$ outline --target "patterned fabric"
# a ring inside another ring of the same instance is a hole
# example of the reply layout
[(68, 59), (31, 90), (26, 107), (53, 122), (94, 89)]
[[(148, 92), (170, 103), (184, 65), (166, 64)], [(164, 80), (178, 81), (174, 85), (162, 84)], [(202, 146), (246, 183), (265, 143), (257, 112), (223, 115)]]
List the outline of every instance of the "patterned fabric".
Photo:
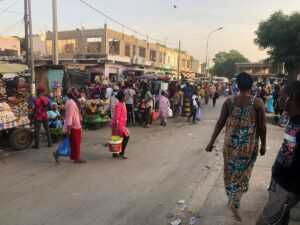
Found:
[(239, 209), (242, 194), (248, 191), (250, 177), (257, 157), (258, 149), (258, 136), (256, 130), (256, 125), (257, 117), (254, 102), (255, 98), (252, 98), (249, 104), (245, 106), (237, 106), (235, 103), (235, 97), (231, 101), (231, 105), (232, 111), (226, 122), (226, 129), (224, 147), (224, 179), (226, 191), (229, 198), (229, 203)]
[(284, 167), (288, 167), (287, 168), (291, 167), (292, 164), (294, 160), (296, 151), (297, 143), (297, 135), (300, 131), (300, 126), (296, 124), (290, 123), (289, 123), (285, 129), (284, 136), (284, 140), (278, 155), (276, 161)]
[(35, 101), (35, 115), (34, 113), (35, 120), (40, 121), (46, 121), (48, 118), (47, 113), (48, 101), (47, 97), (43, 96), (39, 96)]

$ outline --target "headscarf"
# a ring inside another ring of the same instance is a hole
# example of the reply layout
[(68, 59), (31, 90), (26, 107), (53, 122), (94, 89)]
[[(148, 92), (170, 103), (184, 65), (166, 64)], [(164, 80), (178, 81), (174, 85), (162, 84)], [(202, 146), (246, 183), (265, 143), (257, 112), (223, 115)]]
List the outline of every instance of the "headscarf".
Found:
[(79, 100), (78, 100), (80, 96), (78, 90), (74, 87), (73, 87), (69, 89), (67, 93), (68, 98), (73, 99), (71, 100), (75, 101), (76, 104), (79, 110), (81, 108), (80, 105)]

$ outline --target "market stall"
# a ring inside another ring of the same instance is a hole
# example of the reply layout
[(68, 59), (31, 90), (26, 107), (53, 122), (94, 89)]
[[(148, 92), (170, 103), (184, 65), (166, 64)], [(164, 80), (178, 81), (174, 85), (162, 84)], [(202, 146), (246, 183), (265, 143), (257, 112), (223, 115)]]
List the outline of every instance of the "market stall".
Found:
[(30, 126), (29, 113), (29, 109), (27, 101), (29, 96), (30, 90), (29, 86), (24, 78), (20, 76), (11, 77), (4, 79), (1, 74), (0, 81), (0, 134), (4, 141), (2, 143), (11, 147), (16, 150), (22, 150), (28, 148), (31, 144), (33, 140), (33, 135)]
[(87, 100), (85, 103), (85, 108), (83, 118), (83, 124), (85, 129), (88, 129), (95, 130), (105, 126), (110, 122), (110, 118), (108, 113), (109, 109), (109, 100), (93, 99), (91, 100)]

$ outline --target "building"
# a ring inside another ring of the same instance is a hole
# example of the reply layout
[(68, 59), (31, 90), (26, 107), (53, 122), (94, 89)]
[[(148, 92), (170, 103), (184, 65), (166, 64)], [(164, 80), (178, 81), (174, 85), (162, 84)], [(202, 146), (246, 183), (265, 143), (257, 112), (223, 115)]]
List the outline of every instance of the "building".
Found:
[(193, 59), (192, 62), (192, 71), (197, 74), (201, 73), (201, 69), (199, 60), (197, 60)]
[(236, 63), (237, 73), (246, 72), (252, 75), (254, 75), (263, 78), (274, 75), (282, 73), (282, 69), (283, 69), (282, 65), (279, 65), (275, 66), (271, 64), (259, 63)]
[(18, 38), (14, 37), (0, 37), (0, 57), (9, 57), (7, 58), (14, 57), (20, 57), (21, 53), (20, 41)]
[[(104, 28), (98, 29), (78, 29), (70, 31), (62, 31), (58, 33), (58, 46), (60, 62), (64, 64), (70, 64), (75, 62), (94, 62), (94, 67), (100, 67), (96, 70), (111, 78), (130, 72), (143, 70), (145, 73), (150, 72), (173, 74), (178, 76), (178, 58), (180, 58), (180, 73), (184, 73), (186, 75), (193, 75), (197, 69), (193, 67), (194, 58), (190, 55), (183, 51), (180, 52), (180, 57), (178, 49), (170, 48), (164, 45), (157, 43), (152, 43), (146, 40), (140, 39), (135, 36), (112, 30), (105, 25)], [(42, 58), (50, 59), (52, 54), (52, 32), (47, 32), (45, 41), (46, 51), (46, 55)]]
[(48, 55), (46, 49), (46, 41), (45, 43), (46, 35), (44, 34), (41, 34), (37, 35), (33, 35), (33, 41), (34, 57), (37, 58), (46, 57)]

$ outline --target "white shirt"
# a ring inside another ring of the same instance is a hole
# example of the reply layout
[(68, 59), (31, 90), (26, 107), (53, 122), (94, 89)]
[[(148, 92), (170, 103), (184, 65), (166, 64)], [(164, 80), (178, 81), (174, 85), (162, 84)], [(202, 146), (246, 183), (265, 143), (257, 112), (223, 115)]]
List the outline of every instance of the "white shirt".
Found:
[(126, 102), (126, 104), (130, 105), (134, 104), (134, 97), (136, 94), (135, 90), (130, 88), (129, 88), (124, 91)]
[(196, 100), (198, 97), (194, 94), (192, 97), (192, 102), (194, 107), (198, 108), (199, 107), (197, 101)]
[(109, 88), (106, 88), (106, 97), (105, 95), (106, 99), (110, 99), (111, 95), (112, 97), (113, 89), (111, 87), (107, 87)]

